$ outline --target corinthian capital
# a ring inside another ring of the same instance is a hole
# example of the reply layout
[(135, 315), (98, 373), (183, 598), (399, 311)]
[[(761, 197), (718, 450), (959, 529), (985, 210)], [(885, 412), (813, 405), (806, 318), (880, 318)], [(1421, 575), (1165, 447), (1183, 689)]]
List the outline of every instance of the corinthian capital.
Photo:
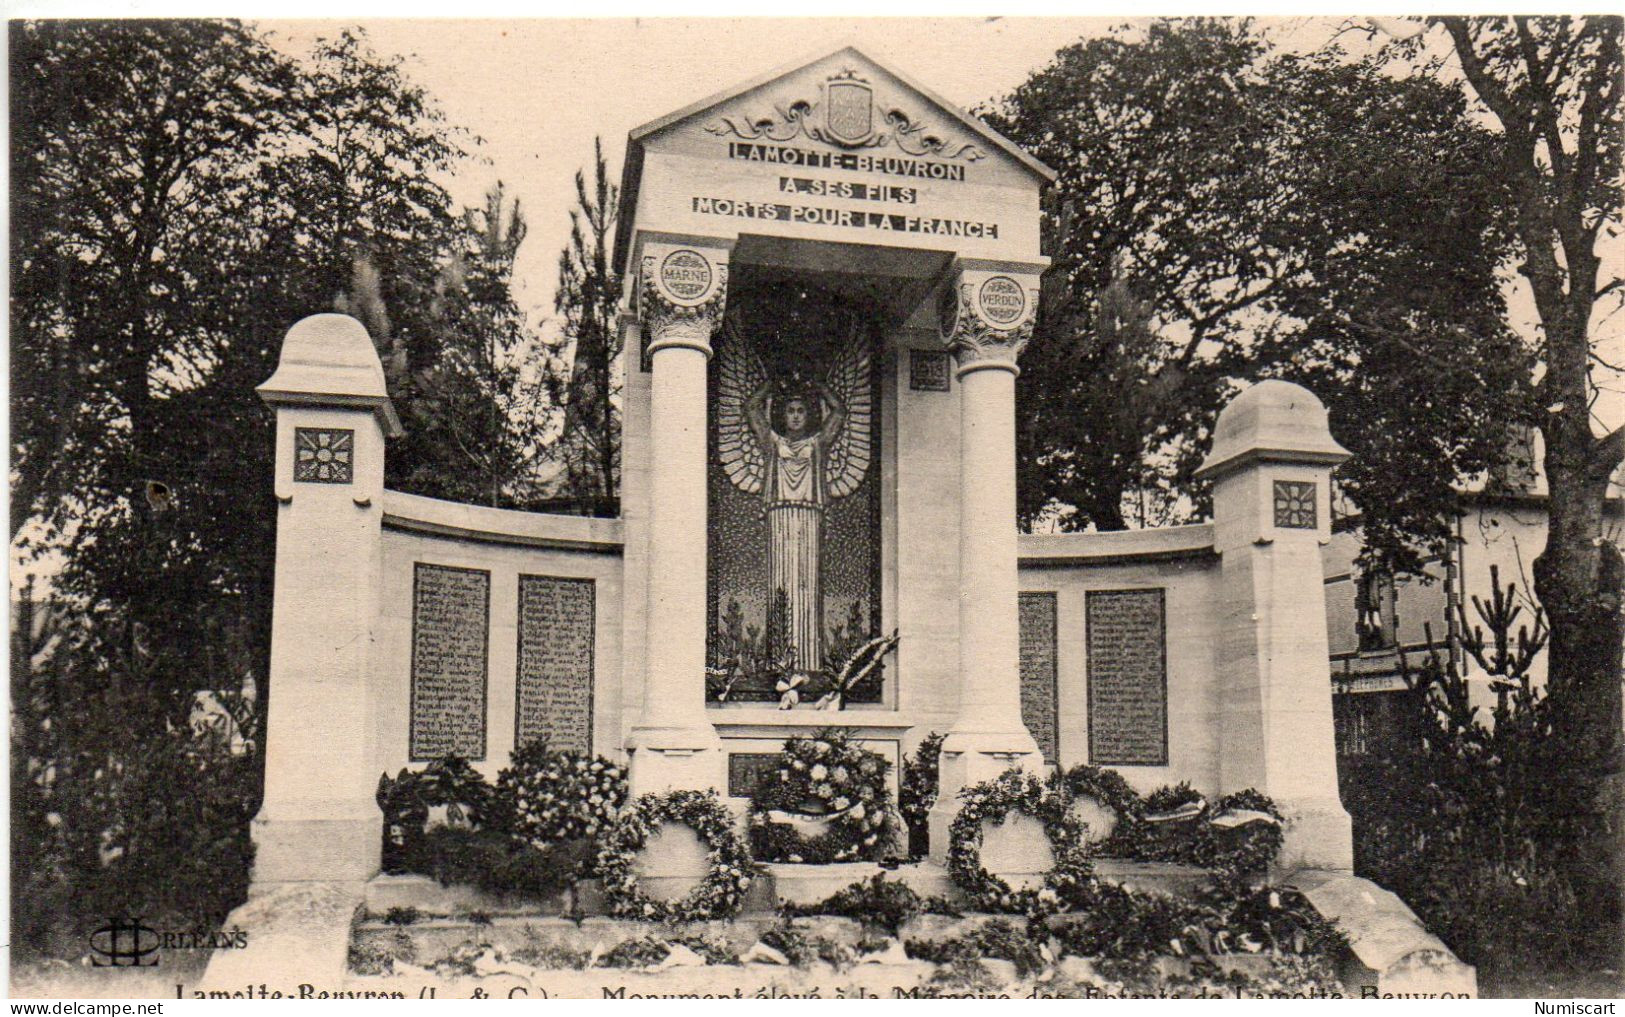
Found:
[(652, 354), (663, 348), (678, 346), (697, 349), (709, 355), (711, 334), (721, 321), (725, 307), (727, 287), (727, 254), (726, 250), (672, 245), (647, 245), (643, 254), (639, 287), (640, 309), (647, 342), (647, 354)]
[(955, 356), (960, 372), (991, 367), (1015, 370), (1018, 357), (1032, 337), (1039, 293), (1037, 277), (1024, 278), (1001, 273), (966, 271), (944, 292), (940, 311), (943, 342)]

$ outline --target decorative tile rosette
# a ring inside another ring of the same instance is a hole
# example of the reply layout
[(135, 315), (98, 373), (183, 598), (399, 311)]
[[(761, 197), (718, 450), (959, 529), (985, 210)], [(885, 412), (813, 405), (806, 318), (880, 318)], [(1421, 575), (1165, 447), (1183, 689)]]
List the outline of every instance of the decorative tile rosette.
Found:
[[(1083, 824), (1072, 812), (1073, 799), (1063, 786), (1020, 770), (1011, 770), (992, 780), (967, 788), (960, 792), (961, 807), (950, 828), (949, 873), (954, 883), (969, 896), (978, 910), (1035, 916), (1061, 912), (1082, 903), (1094, 879), (1083, 837)], [(983, 823), (1001, 824), (1013, 813), (1023, 813), (1040, 822), (1048, 838), (1054, 860), (1041, 888), (1017, 890), (982, 866)]]
[(892, 810), (887, 780), (890, 763), (880, 755), (852, 743), (844, 734), (827, 730), (810, 737), (796, 736), (787, 741), (776, 770), (763, 778), (753, 792), (750, 813), (750, 841), (755, 856), (761, 861), (817, 864), (879, 860), (894, 848), (899, 825)]
[[(596, 866), (612, 913), (620, 917), (675, 923), (727, 918), (739, 912), (756, 871), (746, 843), (735, 828), (733, 816), (714, 791), (683, 790), (642, 796), (621, 813), (603, 840)], [(698, 887), (677, 901), (659, 901), (648, 896), (639, 886), (635, 857), (665, 821), (689, 826), (707, 848), (709, 871)]]

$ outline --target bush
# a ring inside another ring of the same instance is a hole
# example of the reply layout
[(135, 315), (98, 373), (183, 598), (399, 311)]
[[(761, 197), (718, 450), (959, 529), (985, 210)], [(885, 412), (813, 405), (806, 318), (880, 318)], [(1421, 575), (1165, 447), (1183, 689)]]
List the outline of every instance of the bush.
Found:
[(1209, 952), (1210, 927), (1216, 923), (1216, 915), (1199, 904), (1163, 894), (1135, 891), (1112, 884), (1095, 882), (1088, 901), (1075, 913), (1057, 921), (1054, 934), (1064, 954), (1084, 957), (1122, 959), (1164, 955), (1187, 956)]
[(622, 941), (602, 955), (598, 961), (601, 966), (613, 968), (640, 968), (654, 966), (663, 961), (670, 953), (670, 946), (665, 940), (651, 935)]
[(838, 969), (844, 969), (852, 965), (856, 959), (854, 951), (843, 944), (827, 937), (784, 923), (772, 927), (762, 934), (760, 942), (778, 951), (795, 967), (805, 968), (816, 962), (827, 963)]
[(939, 785), (940, 751), (946, 736), (933, 732), (923, 739), (914, 753), (905, 760), (900, 776), (899, 810), (908, 830), (908, 852), (911, 857), (925, 857), (929, 852), (929, 812), (937, 800)]
[(1539, 609), (1532, 616), (1533, 629), (1516, 623), (1522, 608), (1512, 583), (1503, 588), (1492, 573), (1496, 588), (1492, 603), (1473, 600), (1487, 633), (1458, 607), (1463, 649), (1491, 679), (1498, 696), (1493, 725), (1483, 723), (1457, 662), (1430, 651), (1416, 670), (1406, 670), (1406, 736), (1387, 757), (1340, 767), (1341, 791), (1354, 823), (1357, 872), (1397, 892), (1464, 961), (1476, 965), (1485, 979), (1534, 984), (1573, 980), (1599, 968), (1618, 966), (1619, 887), (1577, 862), (1591, 846), (1612, 835), (1595, 799), (1605, 779), (1603, 768), (1570, 758), (1560, 732), (1576, 707), (1569, 687), (1553, 681), (1550, 694), (1532, 685), (1528, 670), (1547, 639)]
[(990, 921), (969, 932), (942, 940), (909, 939), (904, 945), (909, 957), (942, 965), (976, 967), (983, 958), (1005, 960), (1014, 963), (1018, 976), (1026, 977), (1042, 970), (1050, 959), (1044, 946), (1024, 928), (1007, 919), (999, 918)]
[(539, 850), (523, 845), (501, 830), (443, 826), (430, 829), (413, 842), (411, 852), (405, 857), (403, 871), (430, 876), (444, 885), (467, 885), (492, 894), (514, 894), (534, 900), (546, 900), (569, 888), (589, 849), (586, 845), (567, 844)]
[(1348, 945), (1339, 932), (1316, 912), (1300, 892), (1285, 888), (1246, 889), (1217, 881), (1193, 900), (1096, 882), (1088, 900), (1074, 913), (1054, 920), (1054, 935), (1066, 955), (1131, 961), (1158, 956), (1198, 957), (1249, 953), (1333, 958)]
[[(192, 695), (166, 692), (182, 662), (166, 648), (110, 638), (112, 623), (102, 618), (77, 629), (55, 631), (51, 647), (32, 646), (20, 626), (13, 631), (11, 762), (11, 860), (12, 942), (15, 958), (79, 959), (88, 951), (88, 936), (116, 916), (135, 916), (156, 930), (214, 930), (247, 895), (253, 857), (249, 828), (261, 798), (262, 765), (258, 750), (259, 714), (251, 695), (220, 691), (213, 696), (226, 712), (197, 715)], [(222, 684), (239, 685), (250, 669), (225, 640), (219, 670)]]

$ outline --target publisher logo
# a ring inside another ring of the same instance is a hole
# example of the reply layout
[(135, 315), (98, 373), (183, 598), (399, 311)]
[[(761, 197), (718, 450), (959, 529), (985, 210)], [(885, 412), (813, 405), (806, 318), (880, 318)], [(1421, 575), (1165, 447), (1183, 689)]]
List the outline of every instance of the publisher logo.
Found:
[(143, 924), (140, 919), (124, 919), (116, 918), (91, 933), (92, 965), (98, 967), (138, 967), (157, 966), (160, 937), (158, 931)]
[(89, 935), (89, 942), (92, 965), (98, 967), (154, 967), (159, 965), (161, 953), (169, 951), (208, 951), (242, 949), (248, 946), (248, 932), (236, 926), (211, 930), (160, 930), (146, 925), (141, 919), (117, 917), (109, 920)]

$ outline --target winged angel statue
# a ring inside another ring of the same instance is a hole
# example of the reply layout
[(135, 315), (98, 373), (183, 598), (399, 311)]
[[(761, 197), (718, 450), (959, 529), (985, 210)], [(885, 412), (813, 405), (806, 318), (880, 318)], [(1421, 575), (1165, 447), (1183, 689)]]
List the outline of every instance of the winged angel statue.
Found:
[(762, 496), (769, 527), (769, 601), (781, 589), (788, 603), (788, 628), (799, 669), (812, 673), (822, 667), (822, 592), (820, 566), (823, 517), (826, 505), (855, 491), (864, 479), (872, 458), (872, 398), (870, 345), (860, 328), (853, 327), (828, 374), (811, 382), (796, 375), (776, 382), (754, 345), (735, 323), (729, 324), (719, 355), (718, 445), (721, 464), (729, 480), (743, 492)]

